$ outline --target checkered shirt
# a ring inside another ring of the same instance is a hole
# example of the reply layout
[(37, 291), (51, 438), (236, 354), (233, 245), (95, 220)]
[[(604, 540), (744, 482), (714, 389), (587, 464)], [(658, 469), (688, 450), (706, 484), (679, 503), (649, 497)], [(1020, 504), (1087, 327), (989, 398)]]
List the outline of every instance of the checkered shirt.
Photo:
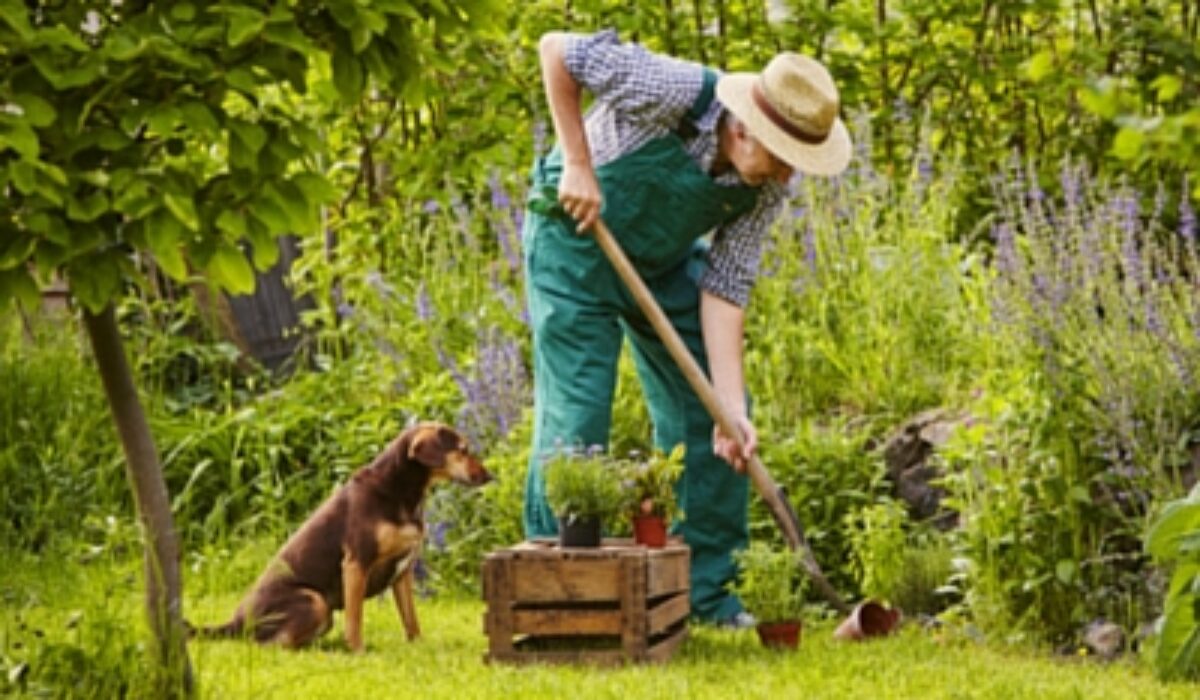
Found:
[[(595, 167), (608, 163), (674, 130), (690, 109), (702, 89), (703, 66), (650, 52), (640, 45), (620, 42), (614, 30), (590, 35), (569, 35), (565, 43), (565, 64), (570, 75), (596, 98), (585, 116), (585, 125)], [(759, 268), (762, 248), (769, 226), (783, 209), (785, 190), (778, 182), (770, 181), (762, 185), (754, 209), (718, 227), (712, 234), (708, 268), (700, 280), (701, 288), (740, 307), (746, 307)], [(715, 97), (705, 113), (696, 123), (697, 133), (684, 141), (685, 148), (698, 165), (707, 173), (718, 153), (717, 125), (725, 109)], [(730, 186), (742, 184), (738, 174), (732, 169), (716, 177), (716, 184)]]

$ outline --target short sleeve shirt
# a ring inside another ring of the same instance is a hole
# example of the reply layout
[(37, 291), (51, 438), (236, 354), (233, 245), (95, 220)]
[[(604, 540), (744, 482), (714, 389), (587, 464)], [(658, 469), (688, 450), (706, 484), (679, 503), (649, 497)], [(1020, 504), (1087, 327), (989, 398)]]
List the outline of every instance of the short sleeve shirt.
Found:
[[(565, 43), (565, 66), (577, 83), (592, 94), (595, 99), (584, 120), (594, 165), (599, 167), (675, 130), (702, 90), (704, 66), (651, 52), (638, 44), (620, 42), (613, 30), (590, 35), (569, 35)], [(708, 267), (699, 282), (701, 288), (744, 309), (758, 273), (764, 241), (771, 224), (783, 208), (785, 191), (780, 183), (770, 181), (760, 186), (756, 206), (742, 215), (717, 227), (712, 233)], [(685, 138), (684, 147), (697, 164), (708, 173), (718, 154), (718, 126), (725, 109), (716, 98), (696, 123), (696, 133)], [(733, 186), (742, 184), (736, 171), (730, 170), (715, 177), (717, 185)]]

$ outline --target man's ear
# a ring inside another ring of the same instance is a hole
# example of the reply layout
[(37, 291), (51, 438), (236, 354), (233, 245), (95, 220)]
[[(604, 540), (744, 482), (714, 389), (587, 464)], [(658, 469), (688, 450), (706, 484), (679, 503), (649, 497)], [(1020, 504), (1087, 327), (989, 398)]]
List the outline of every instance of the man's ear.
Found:
[(437, 429), (421, 429), (410, 444), (409, 457), (431, 468), (441, 468), (444, 464), (446, 456)]

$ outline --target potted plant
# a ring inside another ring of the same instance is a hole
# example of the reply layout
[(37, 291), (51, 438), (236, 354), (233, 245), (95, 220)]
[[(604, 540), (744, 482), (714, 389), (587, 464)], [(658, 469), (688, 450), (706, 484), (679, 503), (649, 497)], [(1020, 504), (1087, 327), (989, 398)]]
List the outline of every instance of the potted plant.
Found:
[(757, 632), (762, 644), (770, 648), (795, 649), (799, 643), (807, 580), (800, 567), (796, 556), (792, 551), (774, 549), (762, 543), (755, 543), (733, 555), (739, 567), (739, 577), (730, 585), (730, 589), (757, 620)]
[(616, 512), (620, 505), (621, 492), (618, 472), (601, 452), (559, 451), (544, 464), (547, 502), (559, 520), (559, 544), (565, 547), (596, 547), (600, 546), (602, 527)]
[(635, 542), (650, 547), (662, 547), (666, 545), (668, 525), (682, 516), (676, 500), (676, 485), (683, 472), (685, 447), (680, 443), (669, 454), (656, 450), (645, 459), (631, 458), (625, 464), (624, 484), (626, 496), (624, 510), (632, 520)]

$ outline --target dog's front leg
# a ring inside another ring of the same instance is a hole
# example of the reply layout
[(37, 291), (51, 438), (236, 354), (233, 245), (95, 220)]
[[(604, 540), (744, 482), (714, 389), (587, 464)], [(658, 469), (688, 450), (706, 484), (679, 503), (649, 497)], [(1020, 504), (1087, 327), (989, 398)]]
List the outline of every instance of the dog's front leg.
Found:
[(363, 604), (366, 592), (367, 581), (366, 572), (360, 564), (347, 553), (342, 562), (342, 573), (345, 609), (345, 623), (347, 643), (352, 651), (360, 653), (363, 649), (362, 631), (363, 615)]
[(409, 641), (413, 641), (420, 636), (420, 630), (416, 615), (413, 594), (413, 567), (410, 563), (399, 576), (395, 578), (392, 584), (392, 593)]

